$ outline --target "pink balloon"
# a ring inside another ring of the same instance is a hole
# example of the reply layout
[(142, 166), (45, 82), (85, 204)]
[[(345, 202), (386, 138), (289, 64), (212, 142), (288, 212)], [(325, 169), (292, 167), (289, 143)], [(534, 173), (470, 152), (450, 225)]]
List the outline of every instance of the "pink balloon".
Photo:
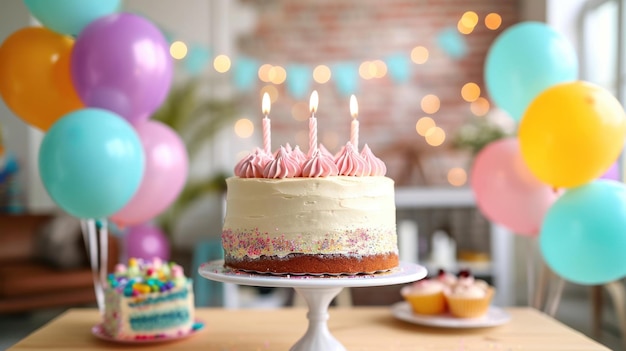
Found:
[(507, 228), (518, 234), (530, 236), (538, 235), (544, 216), (559, 195), (551, 187), (539, 181), (530, 171), (522, 158), (518, 140), (514, 138), (505, 138), (491, 143), (481, 150), (475, 159), (471, 172), (471, 187), (474, 193), (478, 207), (486, 218)]
[(163, 260), (168, 260), (170, 256), (170, 248), (168, 240), (164, 234), (158, 227), (148, 224), (144, 224), (136, 226), (130, 227), (125, 237), (126, 251), (127, 258), (140, 258), (146, 260), (150, 260), (156, 257), (160, 258)]
[(145, 169), (141, 183), (137, 191), (128, 203), (120, 210), (109, 218), (117, 224), (123, 226), (133, 225), (142, 223), (153, 218), (165, 210), (176, 198), (184, 187), (188, 173), (188, 158), (184, 144), (176, 132), (161, 122), (151, 120), (140, 124), (135, 127), (143, 146), (145, 157)]

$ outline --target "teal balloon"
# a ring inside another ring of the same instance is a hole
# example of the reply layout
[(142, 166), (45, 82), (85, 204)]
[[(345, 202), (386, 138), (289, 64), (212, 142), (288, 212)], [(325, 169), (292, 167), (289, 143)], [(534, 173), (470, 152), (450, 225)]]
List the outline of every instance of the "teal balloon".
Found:
[(569, 190), (558, 199), (549, 210), (544, 219), (539, 238), (541, 252), (547, 265), (556, 273), (568, 281), (586, 285), (604, 284), (626, 276), (626, 185), (610, 180), (598, 180), (591, 183)]
[(574, 48), (565, 37), (544, 23), (536, 22), (523, 22), (510, 27), (498, 36), (489, 49), (486, 57), (484, 70), (486, 88), (488, 93), (497, 106), (506, 111), (515, 121), (520, 121), (525, 111), (536, 96), (546, 89), (556, 84), (576, 80), (578, 76), (578, 59)]
[(97, 18), (117, 12), (120, 7), (120, 0), (24, 0), (25, 4), (32, 15), (47, 28), (56, 32), (69, 35), (78, 35), (83, 28)]
[(46, 133), (40, 146), (38, 163), (41, 179), (48, 193), (58, 206), (73, 216), (81, 218), (105, 218), (121, 209), (131, 198), (139, 187), (144, 171), (145, 158), (141, 142), (133, 127), (119, 115), (106, 110), (91, 108), (86, 108), (67, 114), (57, 121)]

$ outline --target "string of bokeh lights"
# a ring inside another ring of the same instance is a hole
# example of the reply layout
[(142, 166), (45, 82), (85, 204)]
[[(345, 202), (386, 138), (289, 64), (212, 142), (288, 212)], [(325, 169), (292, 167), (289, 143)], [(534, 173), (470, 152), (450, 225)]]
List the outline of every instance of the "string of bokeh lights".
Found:
[[(431, 116), (438, 112), (441, 104), (439, 97), (433, 94), (427, 94), (421, 99), (420, 106), (426, 116), (419, 118), (414, 126), (418, 135), (423, 137), (426, 143), (434, 148), (441, 145), (446, 141), (446, 133)], [(259, 94), (268, 93), (273, 104), (279, 97), (279, 91), (275, 86), (285, 83), (287, 76), (287, 71), (283, 66), (264, 63), (259, 68), (257, 73), (260, 81), (268, 84), (261, 88)], [(460, 97), (469, 104), (470, 113), (478, 117), (484, 117), (490, 112), (490, 102), (484, 97), (478, 84), (474, 82), (466, 82), (460, 92)], [(358, 68), (359, 77), (365, 80), (384, 78), (388, 73), (387, 65), (382, 59), (362, 61)], [(471, 34), (479, 23), (479, 15), (473, 11), (465, 11), (458, 21), (456, 28), (460, 34), (467, 35)], [(240, 138), (250, 138), (254, 133), (254, 124), (251, 119), (243, 117), (236, 121), (234, 125), (234, 132)], [(319, 84), (326, 84), (332, 79), (332, 70), (327, 64), (318, 64), (312, 71), (312, 80)], [(453, 167), (447, 173), (447, 182), (454, 186), (464, 186), (467, 181), (467, 172), (462, 167)], [(428, 62), (429, 56), (429, 48), (419, 45), (413, 48), (410, 53), (410, 61), (417, 65), (422, 65)], [(307, 102), (294, 102), (291, 111), (292, 118), (298, 121), (305, 121), (309, 116), (309, 107)], [(227, 55), (219, 54), (213, 60), (212, 65), (214, 70), (219, 73), (228, 73), (232, 66), (232, 61)], [(188, 52), (187, 45), (182, 41), (173, 41), (170, 47), (170, 54), (174, 59), (181, 60), (187, 56)], [(485, 27), (490, 30), (498, 30), (502, 23), (502, 17), (497, 13), (489, 13), (484, 18), (483, 22)], [(339, 137), (330, 133), (322, 137), (325, 145), (332, 149), (337, 146)], [(305, 145), (308, 137), (306, 131), (296, 133), (296, 143)]]

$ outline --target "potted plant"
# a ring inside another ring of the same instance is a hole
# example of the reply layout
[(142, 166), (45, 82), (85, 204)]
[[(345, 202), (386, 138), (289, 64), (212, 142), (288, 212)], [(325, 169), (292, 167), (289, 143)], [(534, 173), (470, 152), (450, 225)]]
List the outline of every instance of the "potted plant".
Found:
[[(172, 87), (166, 100), (159, 110), (155, 112), (152, 118), (167, 125), (179, 133), (186, 146), (190, 163), (193, 163), (200, 149), (211, 141), (213, 137), (237, 115), (235, 99), (221, 100), (209, 97), (202, 90), (204, 82), (201, 78), (191, 78)], [(190, 179), (178, 197), (166, 211), (159, 216), (157, 220), (158, 224), (164, 232), (171, 236), (177, 221), (186, 210), (198, 200), (210, 193), (221, 192), (225, 190), (225, 182), (226, 174), (219, 173), (198, 179)]]

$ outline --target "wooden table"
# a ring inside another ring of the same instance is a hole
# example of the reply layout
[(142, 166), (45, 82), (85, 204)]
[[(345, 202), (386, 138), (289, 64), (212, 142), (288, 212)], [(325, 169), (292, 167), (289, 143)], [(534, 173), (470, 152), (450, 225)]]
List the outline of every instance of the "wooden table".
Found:
[[(388, 350), (425, 351), (429, 350), (450, 351), (528, 351), (532, 350), (557, 351), (610, 350), (542, 313), (529, 308), (507, 308), (512, 317), (509, 323), (496, 327), (476, 329), (444, 329), (420, 326), (397, 320), (392, 315), (389, 307), (356, 307), (352, 308), (331, 308), (328, 324), (332, 334), (350, 351), (365, 350), (377, 351)], [(135, 350), (139, 349), (162, 350), (248, 351), (288, 350), (304, 333), (307, 327), (306, 308), (288, 308), (273, 310), (249, 310), (203, 309), (197, 309), (197, 318), (205, 322), (205, 328), (189, 338), (171, 342), (143, 346), (112, 343), (98, 339), (91, 334), (91, 328), (100, 321), (96, 309), (71, 309), (9, 349), (13, 351), (26, 350)]]

